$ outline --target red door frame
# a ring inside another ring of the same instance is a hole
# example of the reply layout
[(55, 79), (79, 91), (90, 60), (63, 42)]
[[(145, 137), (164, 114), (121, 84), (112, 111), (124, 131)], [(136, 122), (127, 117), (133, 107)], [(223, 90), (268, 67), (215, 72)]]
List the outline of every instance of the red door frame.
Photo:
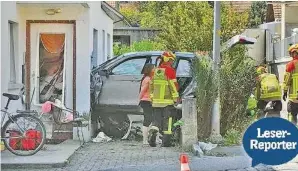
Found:
[(25, 84), (26, 90), (26, 103), (30, 104), (30, 86), (31, 82), (30, 77), (31, 65), (31, 38), (30, 36), (31, 24), (35, 23), (46, 24), (52, 24), (50, 23), (57, 24), (73, 24), (73, 110), (76, 110), (76, 20), (26, 20), (26, 56), (25, 54), (26, 78)]

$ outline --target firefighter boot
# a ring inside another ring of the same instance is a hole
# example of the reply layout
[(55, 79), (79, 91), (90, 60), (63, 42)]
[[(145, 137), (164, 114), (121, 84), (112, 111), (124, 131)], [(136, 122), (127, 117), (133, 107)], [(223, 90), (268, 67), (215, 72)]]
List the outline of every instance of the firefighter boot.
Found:
[(165, 147), (170, 147), (172, 144), (172, 132), (173, 134), (172, 129), (172, 117), (168, 117), (167, 121), (166, 119), (164, 125), (166, 130), (164, 131), (163, 132), (162, 146)]
[(148, 142), (151, 147), (156, 147), (156, 138), (159, 131), (159, 128), (155, 126), (151, 126), (150, 130), (149, 131)]
[(157, 134), (156, 143), (158, 144), (162, 144), (162, 137), (163, 137), (161, 133), (159, 133)]
[(149, 145), (148, 142), (148, 132), (149, 128), (144, 126), (143, 127), (143, 145)]

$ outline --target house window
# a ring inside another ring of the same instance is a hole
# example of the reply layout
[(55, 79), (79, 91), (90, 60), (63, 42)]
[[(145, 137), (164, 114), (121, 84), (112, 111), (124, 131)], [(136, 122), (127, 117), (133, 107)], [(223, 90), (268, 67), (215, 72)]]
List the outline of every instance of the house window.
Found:
[(103, 59), (106, 60), (107, 59), (106, 56), (106, 43), (105, 39), (106, 41), (105, 36), (105, 30), (102, 30), (102, 42), (103, 40), (102, 45)]
[(107, 58), (110, 59), (111, 57), (111, 38), (110, 34), (107, 34), (107, 51), (108, 55), (107, 53)]
[(93, 29), (93, 49), (91, 57), (91, 69), (92, 69), (97, 66), (98, 60), (98, 31), (95, 29)]
[(17, 46), (16, 48), (17, 40), (17, 23), (16, 23), (9, 21), (8, 26), (9, 24), (9, 41), (10, 63), (10, 83), (16, 83), (16, 54)]

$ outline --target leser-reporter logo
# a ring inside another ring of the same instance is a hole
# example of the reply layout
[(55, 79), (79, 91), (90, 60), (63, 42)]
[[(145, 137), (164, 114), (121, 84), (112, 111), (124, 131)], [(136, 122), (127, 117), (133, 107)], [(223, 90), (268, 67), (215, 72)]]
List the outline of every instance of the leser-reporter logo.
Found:
[(297, 148), (298, 138), (298, 131), (295, 125), (284, 119), (280, 118), (264, 118), (252, 124), (246, 131), (243, 138), (243, 146), (248, 155), (252, 158), (252, 166), (256, 166), (257, 164), (262, 163), (268, 165), (278, 165), (283, 164), (291, 160), (296, 156), (298, 152)]

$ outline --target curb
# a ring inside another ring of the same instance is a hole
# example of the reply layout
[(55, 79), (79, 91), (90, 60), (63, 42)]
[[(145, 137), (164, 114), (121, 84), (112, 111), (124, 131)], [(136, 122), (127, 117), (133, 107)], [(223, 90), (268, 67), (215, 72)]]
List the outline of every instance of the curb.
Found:
[(76, 149), (63, 161), (59, 161), (51, 163), (52, 162), (46, 163), (1, 163), (1, 168), (6, 169), (21, 169), (19, 168), (25, 169), (29, 169), (27, 168), (34, 169), (40, 169), (57, 168), (61, 168), (66, 166), (69, 162), (72, 157), (75, 153), (77, 151), (83, 147), (84, 147), (84, 144), (80, 145), (79, 144), (78, 148), (74, 148)]
[(4, 169), (26, 169), (30, 168), (31, 170), (31, 168), (38, 169), (55, 168), (59, 168), (64, 167), (68, 164), (68, 161), (64, 161), (66, 162), (51, 163), (53, 164), (45, 163), (29, 164), (25, 163), (21, 164), (1, 164), (1, 168)]

